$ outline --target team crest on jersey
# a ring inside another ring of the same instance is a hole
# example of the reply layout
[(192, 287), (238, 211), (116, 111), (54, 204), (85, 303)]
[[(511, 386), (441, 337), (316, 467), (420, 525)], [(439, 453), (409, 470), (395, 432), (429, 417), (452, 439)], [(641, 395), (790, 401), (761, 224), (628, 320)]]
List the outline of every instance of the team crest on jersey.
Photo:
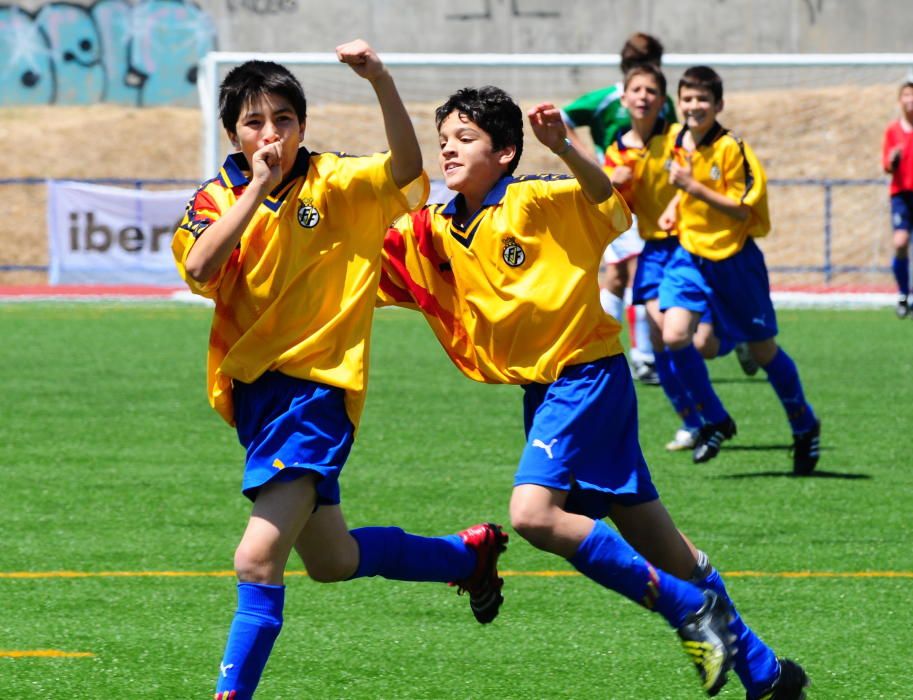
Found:
[(717, 181), (721, 178), (721, 173), (720, 169), (717, 164), (713, 164), (710, 170), (710, 176), (712, 180)]
[(518, 267), (524, 263), (526, 256), (523, 250), (513, 237), (506, 237), (503, 241), (503, 249), (502, 256), (504, 261), (511, 267)]
[(299, 224), (304, 228), (313, 228), (320, 222), (320, 215), (318, 210), (313, 204), (313, 199), (302, 199), (299, 205), (297, 216)]
[(671, 157), (665, 160), (663, 164), (663, 170), (667, 171), (671, 171), (671, 166), (673, 161)]

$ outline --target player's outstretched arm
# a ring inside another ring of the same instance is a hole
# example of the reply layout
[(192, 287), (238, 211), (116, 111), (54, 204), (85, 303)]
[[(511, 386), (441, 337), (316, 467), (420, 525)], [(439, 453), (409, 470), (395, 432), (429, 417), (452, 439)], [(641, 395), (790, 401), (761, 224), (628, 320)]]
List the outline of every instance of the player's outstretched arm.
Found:
[(185, 271), (196, 282), (206, 282), (228, 260), (258, 207), (282, 179), (282, 141), (275, 140), (256, 151), (252, 157), (250, 183), (232, 207), (217, 221), (210, 226), (193, 244), (186, 260)]
[(595, 204), (602, 202), (612, 196), (613, 190), (611, 182), (601, 166), (579, 150), (567, 136), (567, 129), (561, 117), (560, 111), (552, 103), (542, 103), (531, 109), (528, 114), (531, 127), (537, 139), (562, 159), (577, 179), (587, 199)]
[(358, 39), (338, 46), (336, 52), (339, 61), (350, 66), (355, 73), (369, 81), (374, 89), (382, 112), (386, 134), (391, 153), (391, 169), (397, 186), (402, 187), (416, 179), (422, 173), (422, 156), (412, 122), (403, 104), (393, 79), (389, 72), (372, 47), (362, 40)]

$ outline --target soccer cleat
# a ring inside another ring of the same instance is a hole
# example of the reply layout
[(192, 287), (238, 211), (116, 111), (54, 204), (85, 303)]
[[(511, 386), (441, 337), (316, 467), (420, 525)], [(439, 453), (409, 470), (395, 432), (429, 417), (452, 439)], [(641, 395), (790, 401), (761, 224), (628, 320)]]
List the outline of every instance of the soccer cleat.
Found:
[(793, 471), (795, 475), (807, 475), (812, 473), (816, 466), (819, 459), (820, 447), (820, 436), (821, 424), (819, 420), (813, 428), (803, 433), (793, 435), (792, 451), (793, 459)]
[(742, 342), (735, 345), (735, 353), (742, 370), (748, 376), (752, 376), (756, 375), (761, 366), (756, 362), (751, 354), (749, 347), (747, 343)]
[(646, 385), (651, 385), (655, 386), (660, 384), (659, 376), (653, 363), (649, 362), (641, 362), (635, 364), (633, 370), (633, 375), (637, 380)]
[(504, 580), (498, 576), (497, 563), (499, 555), (506, 550), (508, 535), (503, 532), (501, 526), (491, 523), (483, 523), (466, 529), (458, 534), (465, 544), (476, 551), (477, 557), (476, 567), (472, 574), (463, 580), (449, 583), (453, 586), (457, 586), (459, 595), (469, 592), (471, 609), (478, 622), (484, 624), (492, 622), (498, 614), (503, 598), (501, 591)]
[(897, 317), (901, 319), (907, 317), (910, 313), (910, 311), (908, 303), (908, 299), (906, 295), (901, 294), (898, 298), (895, 308), (895, 312)]
[(697, 431), (682, 427), (677, 430), (672, 440), (665, 445), (666, 451), (679, 451), (688, 449), (692, 449), (695, 445), (697, 437)]
[(703, 688), (709, 696), (716, 696), (727, 681), (727, 672), (732, 666), (734, 658), (737, 652), (736, 637), (729, 629), (732, 616), (729, 604), (714, 592), (706, 589), (704, 606), (688, 617), (678, 631), (684, 649), (690, 658), (700, 676)]
[(780, 673), (772, 686), (754, 699), (747, 695), (745, 700), (804, 700), (806, 696), (806, 689), (810, 684), (810, 680), (802, 667), (791, 659), (779, 658)]
[(706, 462), (714, 458), (719, 452), (723, 441), (730, 439), (737, 434), (737, 426), (730, 416), (718, 423), (706, 424), (701, 427), (693, 452), (693, 463), (700, 463)]

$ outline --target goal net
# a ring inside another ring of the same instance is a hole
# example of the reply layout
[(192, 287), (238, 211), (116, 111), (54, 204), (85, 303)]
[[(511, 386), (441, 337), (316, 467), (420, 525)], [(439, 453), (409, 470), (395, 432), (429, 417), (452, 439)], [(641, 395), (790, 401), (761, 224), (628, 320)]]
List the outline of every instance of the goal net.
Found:
[[(665, 54), (664, 67), (672, 94), (685, 67), (698, 64), (712, 65), (723, 77), (725, 106), (719, 121), (753, 145), (770, 180), (771, 234), (761, 242), (775, 286), (890, 288), (891, 242), (887, 180), (880, 167), (881, 138), (888, 121), (897, 117), (897, 88), (913, 68), (913, 54)], [(506, 89), (524, 108), (545, 100), (563, 106), (584, 93), (620, 81), (617, 55), (583, 54), (382, 54), (413, 117), (429, 175), (437, 177), (437, 142), (433, 115), (435, 106), (460, 87), (493, 84)], [(254, 57), (287, 65), (301, 81), (308, 99), (307, 146), (312, 149), (367, 153), (387, 148), (379, 111), (371, 87), (329, 54), (255, 54), (216, 52), (205, 57), (198, 82), (204, 119), (203, 162), (204, 178), (215, 173), (229, 150), (217, 116), (218, 85), (230, 68)], [(518, 173), (560, 171), (563, 165), (528, 134)]]

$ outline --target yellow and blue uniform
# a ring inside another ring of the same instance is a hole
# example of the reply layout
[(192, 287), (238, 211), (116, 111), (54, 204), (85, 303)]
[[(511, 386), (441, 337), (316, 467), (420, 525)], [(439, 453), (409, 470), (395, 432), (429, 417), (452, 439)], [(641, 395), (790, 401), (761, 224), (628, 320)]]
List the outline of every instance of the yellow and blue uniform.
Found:
[[(770, 228), (764, 172), (750, 148), (716, 122), (690, 154), (692, 177), (702, 185), (748, 207), (750, 212), (743, 222), (682, 191), (677, 210), (680, 247), (671, 257), (659, 289), (660, 309), (683, 308), (702, 315), (711, 309), (716, 335), (733, 341), (764, 342), (775, 338), (778, 331), (775, 311), (770, 296), (770, 285), (764, 257), (753, 238), (767, 234)], [(796, 440), (794, 471), (807, 474), (817, 462), (817, 443), (820, 425), (813, 409), (806, 399), (795, 363), (779, 345), (773, 357), (763, 368), (785, 411)], [(693, 344), (670, 352), (670, 360), (676, 374), (701, 411), (712, 431), (727, 421), (734, 426), (728, 413), (713, 389), (703, 361)], [(683, 131), (676, 138), (676, 157), (684, 160)]]
[(689, 158), (693, 179), (710, 189), (748, 207), (750, 214), (742, 222), (682, 190), (677, 209), (677, 228), (680, 247), (670, 258), (659, 291), (661, 310), (679, 306), (701, 314), (711, 310), (717, 334), (737, 342), (766, 340), (777, 335), (776, 317), (770, 298), (769, 280), (762, 252), (753, 239), (766, 235), (770, 229), (765, 173), (750, 147), (741, 139), (716, 122), (692, 152), (685, 152), (683, 141), (687, 129), (683, 128), (674, 136), (673, 157), (683, 164)]
[[(270, 476), (291, 467), (313, 468), (327, 479), (342, 466), (319, 464), (326, 460), (314, 454), (306, 456), (288, 440), (276, 442), (274, 425), (271, 444), (266, 445), (266, 403), (275, 402), (294, 408), (296, 387), (307, 387), (309, 407), (330, 402), (335, 420), (331, 432), (353, 432), (362, 410), (366, 388), (366, 355), (380, 270), (380, 256), (385, 228), (398, 216), (424, 203), (429, 187), (424, 175), (400, 191), (393, 180), (389, 154), (357, 157), (300, 150), (290, 175), (260, 204), (227, 262), (207, 282), (195, 282), (186, 274), (185, 263), (194, 242), (235, 203), (249, 183), (248, 163), (242, 154), (230, 155), (218, 175), (197, 190), (173, 239), (173, 252), (179, 271), (193, 292), (216, 301), (206, 367), (209, 402), (238, 432), (248, 450), (248, 473), (256, 462), (264, 462), (263, 473)], [(330, 462), (344, 461), (352, 435), (344, 435), (331, 445), (317, 449), (339, 453)], [(291, 422), (308, 421), (313, 409), (300, 406), (285, 417)], [(261, 475), (245, 474), (245, 494), (265, 483)], [(256, 391), (239, 385), (253, 385), (262, 380), (266, 384)], [(240, 394), (245, 406), (236, 406)]]
[[(588, 489), (640, 503), (657, 498), (638, 444), (633, 389), (619, 339), (620, 325), (601, 309), (596, 278), (602, 251), (611, 240), (630, 226), (630, 211), (617, 194), (596, 206), (587, 200), (576, 179), (560, 176), (504, 177), (492, 188), (479, 211), (462, 227), (454, 221), (463, 195), (445, 204), (431, 205), (399, 219), (386, 235), (379, 298), (381, 304), (395, 304), (420, 310), (455, 365), (468, 377), (480, 382), (522, 385), (528, 442), (514, 483), (532, 483), (577, 492)], [(604, 511), (604, 499), (597, 505), (588, 503), (579, 507)]]
[(678, 191), (669, 181), (668, 172), (675, 137), (681, 129), (680, 124), (669, 124), (662, 119), (657, 119), (652, 133), (643, 147), (637, 148), (628, 147), (623, 142), (624, 131), (619, 133), (605, 154), (605, 170), (610, 173), (620, 166), (626, 166), (632, 169), (632, 179), (619, 189), (638, 219), (638, 232), (645, 242), (640, 254), (632, 288), (632, 304), (641, 304), (658, 297), (658, 291), (665, 267), (678, 244), (675, 232), (668, 232), (659, 227), (659, 219)]

